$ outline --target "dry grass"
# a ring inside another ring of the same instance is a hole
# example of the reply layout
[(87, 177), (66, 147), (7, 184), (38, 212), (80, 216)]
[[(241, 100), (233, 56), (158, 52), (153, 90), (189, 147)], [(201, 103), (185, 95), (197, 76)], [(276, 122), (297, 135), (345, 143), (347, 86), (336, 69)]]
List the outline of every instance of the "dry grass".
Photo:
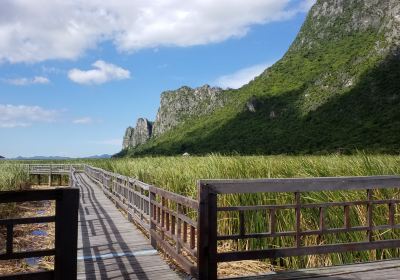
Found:
[(270, 271), (275, 271), (274, 267), (270, 265), (265, 262), (254, 260), (255, 261), (249, 260), (245, 261), (229, 262), (222, 263), (218, 263), (218, 277), (229, 277), (246, 276), (250, 276), (261, 275), (266, 273)]

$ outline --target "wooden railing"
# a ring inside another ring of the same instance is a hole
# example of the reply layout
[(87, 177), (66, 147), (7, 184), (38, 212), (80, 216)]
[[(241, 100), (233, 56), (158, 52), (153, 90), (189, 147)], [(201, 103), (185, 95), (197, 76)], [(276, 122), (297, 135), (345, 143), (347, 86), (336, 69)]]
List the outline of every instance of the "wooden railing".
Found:
[[(400, 188), (400, 177), (396, 176), (317, 178), (295, 179), (218, 180), (200, 180), (198, 184), (198, 199), (196, 200), (179, 195), (129, 177), (107, 171), (87, 165), (77, 167), (70, 167), (71, 185), (76, 186), (73, 174), (83, 171), (102, 188), (103, 192), (122, 209), (127, 212), (129, 219), (142, 228), (144, 233), (148, 235), (153, 246), (161, 249), (173, 258), (185, 271), (201, 280), (210, 279), (217, 279), (217, 263), (222, 262), (261, 259), (273, 259), (309, 255), (347, 252), (351, 251), (370, 250), (400, 247), (400, 239), (374, 240), (374, 231), (400, 229), (400, 222), (396, 221), (396, 208), (400, 207), (400, 198), (394, 196), (383, 199), (375, 199), (374, 193), (380, 190)], [(291, 203), (278, 204), (276, 199), (269, 204), (256, 203), (243, 205), (218, 205), (220, 195), (246, 196), (261, 193), (266, 194), (276, 193), (292, 197)], [(217, 248), (221, 242), (247, 240), (274, 239), (288, 237), (294, 240), (293, 246), (278, 246), (271, 248), (238, 248), (232, 251), (223, 251)], [(310, 201), (306, 199), (311, 193), (338, 191), (344, 192), (363, 191), (366, 197), (352, 201)], [(346, 243), (314, 244), (304, 243), (305, 238), (313, 236), (320, 240), (326, 235), (351, 233), (355, 232), (364, 233), (365, 241), (353, 240)], [(248, 212), (263, 211), (269, 215), (263, 217), (269, 229), (264, 232), (253, 232), (248, 230)], [(237, 213), (238, 233), (218, 233), (218, 226), (224, 221), (218, 219), (225, 213)], [(343, 225), (336, 227), (330, 227), (326, 217), (331, 208), (341, 208), (343, 212)], [(307, 229), (302, 226), (303, 212), (312, 209), (317, 213), (318, 226), (314, 229)], [(362, 225), (352, 225), (351, 220), (351, 210), (355, 207), (365, 207), (366, 224)], [(282, 223), (279, 211), (289, 211), (293, 213), (293, 230), (282, 230), (278, 225)], [(374, 219), (374, 208), (386, 205), (387, 224), (378, 223), (384, 219)]]
[(150, 224), (149, 191), (149, 185), (146, 184), (131, 178), (90, 166), (86, 165), (84, 168), (85, 173), (99, 184), (107, 196), (114, 201), (114, 203), (127, 212), (129, 220), (134, 222), (140, 226), (149, 235)]
[(76, 169), (81, 169), (83, 165), (77, 164), (73, 165), (69, 164), (29, 164), (25, 165), (29, 174), (43, 174), (47, 175), (52, 174), (69, 174), (72, 167)]
[(151, 219), (150, 234), (153, 247), (157, 244), (168, 254), (173, 257), (187, 273), (193, 276), (198, 276), (197, 265), (197, 235), (199, 226), (197, 222), (198, 210), (198, 202), (192, 199), (170, 192), (161, 189), (153, 186), (149, 186), (150, 196), (150, 203)]
[(138, 180), (90, 166), (85, 165), (84, 170), (86, 174), (100, 185), (106, 195), (116, 203), (119, 207), (127, 212), (129, 219), (141, 227), (151, 240), (152, 245), (156, 248), (160, 248), (176, 260), (181, 267), (187, 272), (192, 275), (197, 275), (197, 221), (198, 203), (197, 201), (156, 187), (142, 182)]
[[(378, 200), (373, 199), (373, 192), (379, 189), (400, 188), (400, 176), (378, 176), (376, 177), (349, 177), (294, 179), (229, 180), (203, 180), (199, 182), (199, 194), (200, 200), (199, 219), (201, 225), (198, 238), (199, 242), (198, 268), (199, 272), (199, 279), (217, 279), (217, 262), (223, 262), (258, 259), (272, 259), (285, 257), (358, 251), (393, 248), (400, 248), (400, 239), (382, 240), (374, 240), (373, 231), (400, 229), (400, 224), (395, 222), (395, 206), (400, 205), (400, 200), (394, 198)], [(239, 195), (257, 193), (292, 193), (294, 203), (283, 205), (276, 204), (270, 205), (245, 205), (217, 206), (218, 195), (234, 194)], [(217, 252), (217, 242), (223, 240), (237, 240), (271, 238), (278, 238), (280, 237), (292, 237), (295, 241), (295, 247), (272, 248), (253, 250), (238, 250), (230, 252)], [(302, 193), (329, 191), (356, 191), (365, 190), (365, 199), (356, 201), (336, 202), (309, 203), (302, 201)], [(315, 236), (319, 237), (329, 234), (359, 232), (365, 232), (366, 241), (356, 241), (345, 243), (306, 245), (301, 240), (306, 236)], [(269, 215), (265, 222), (269, 224), (269, 232), (246, 232), (245, 221), (245, 213), (251, 211), (268, 211)], [(218, 213), (238, 211), (239, 223), (239, 234), (221, 235), (217, 232), (218, 220)], [(294, 211), (295, 218), (294, 231), (278, 231), (277, 227), (278, 221), (277, 212), (289, 209)], [(319, 214), (319, 228), (314, 230), (304, 230), (301, 225), (301, 218), (303, 209), (317, 209)], [(329, 228), (326, 224), (325, 214), (331, 207), (343, 207), (344, 221), (342, 228)], [(350, 225), (350, 209), (354, 206), (365, 206), (366, 225), (354, 226)], [(373, 210), (378, 205), (387, 205), (387, 224), (380, 224), (374, 219)]]
[[(0, 226), (6, 226), (6, 252), (0, 255), (0, 260), (20, 259), (34, 257), (55, 256), (54, 271), (24, 273), (5, 276), (0, 276), (1, 280), (22, 279), (59, 279), (65, 280), (76, 279), (77, 275), (77, 246), (78, 224), (79, 192), (79, 188), (56, 188), (58, 189), (34, 190), (30, 190), (14, 192), (0, 192), (0, 204), (9, 203), (19, 203), (31, 201), (55, 201), (55, 210), (56, 214), (53, 216), (6, 219), (0, 220)], [(14, 227), (17, 225), (30, 224), (36, 223), (55, 223), (55, 245), (54, 249), (15, 252), (13, 246)], [(76, 186), (76, 182), (71, 184)]]
[(60, 186), (67, 185), (66, 182), (67, 180), (70, 184), (72, 181), (67, 179), (70, 175), (75, 171), (75, 172), (79, 171), (83, 171), (83, 164), (72, 164), (74, 165), (68, 164), (26, 164), (21, 166), (23, 166), (30, 177), (31, 184), (36, 185), (43, 185), (43, 176), (48, 178), (44, 178), (44, 183), (50, 187), (54, 186)]

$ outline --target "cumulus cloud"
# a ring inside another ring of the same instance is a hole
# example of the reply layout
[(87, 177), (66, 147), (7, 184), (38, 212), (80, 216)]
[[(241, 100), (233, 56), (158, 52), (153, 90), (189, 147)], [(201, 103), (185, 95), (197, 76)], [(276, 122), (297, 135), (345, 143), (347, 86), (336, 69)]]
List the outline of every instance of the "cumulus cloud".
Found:
[(89, 117), (83, 117), (85, 118), (81, 118), (73, 120), (73, 123), (76, 124), (89, 124), (93, 123), (93, 119)]
[(46, 0), (1, 0), (0, 5), (0, 61), (19, 62), (36, 62), (51, 59), (75, 59), (89, 49), (94, 48), (101, 42), (111, 41), (119, 51), (131, 52), (146, 48), (155, 48), (163, 46), (177, 46), (181, 47), (220, 42), (229, 38), (245, 36), (252, 25), (261, 24), (288, 19), (307, 8), (314, 1), (310, 0), (193, 0), (189, 1), (173, 0), (116, 0), (112, 1), (90, 0), (60, 1)]
[(4, 82), (14, 85), (19, 86), (24, 86), (36, 84), (46, 84), (50, 83), (50, 80), (48, 78), (40, 76), (37, 76), (32, 78), (28, 78), (22, 77), (24, 78), (7, 79), (3, 79)]
[(231, 88), (236, 89), (248, 83), (263, 72), (266, 68), (267, 68), (272, 65), (270, 64), (260, 64), (241, 69), (231, 74), (220, 76), (215, 82), (215, 84), (223, 88)]
[(87, 70), (73, 69), (68, 72), (68, 76), (72, 81), (76, 83), (89, 85), (98, 84), (102, 84), (114, 80), (121, 80), (130, 78), (130, 71), (127, 70), (113, 64), (107, 63), (101, 60), (99, 60), (92, 64), (95, 69)]
[(59, 112), (55, 110), (47, 110), (41, 107), (37, 106), (15, 105), (4, 104), (0, 104), (0, 128), (5, 128), (24, 127), (32, 125), (34, 123), (48, 123), (53, 121), (57, 116)]

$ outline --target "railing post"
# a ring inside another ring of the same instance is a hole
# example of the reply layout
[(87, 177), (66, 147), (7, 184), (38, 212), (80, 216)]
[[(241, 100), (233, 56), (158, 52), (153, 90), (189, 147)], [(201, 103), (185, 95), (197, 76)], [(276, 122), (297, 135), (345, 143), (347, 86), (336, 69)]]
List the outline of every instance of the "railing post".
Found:
[(157, 249), (157, 244), (156, 240), (153, 236), (153, 235), (156, 230), (156, 225), (153, 220), (156, 219), (155, 206), (153, 203), (156, 199), (156, 196), (154, 192), (153, 193), (152, 188), (150, 185), (149, 190), (149, 198), (150, 216), (150, 220), (149, 218), (150, 226), (150, 234), (149, 232), (150, 240), (151, 244), (154, 249)]
[(65, 189), (60, 189), (59, 197), (56, 201), (55, 242), (55, 246), (56, 250), (55, 257), (54, 275), (56, 280), (68, 280), (77, 278), (77, 254), (78, 222), (79, 194), (79, 188), (67, 188)]
[(199, 280), (213, 280), (217, 279), (217, 207), (217, 194), (210, 190), (209, 186), (199, 181), (198, 184), (199, 208), (197, 245), (198, 253), (198, 274)]
[(52, 185), (52, 165), (50, 165), (49, 168), (49, 177), (48, 182), (50, 188)]

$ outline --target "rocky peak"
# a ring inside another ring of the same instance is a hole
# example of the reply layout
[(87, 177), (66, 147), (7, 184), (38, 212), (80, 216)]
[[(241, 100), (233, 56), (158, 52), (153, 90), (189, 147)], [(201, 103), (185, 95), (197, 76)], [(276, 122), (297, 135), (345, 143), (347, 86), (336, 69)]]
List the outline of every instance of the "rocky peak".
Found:
[(134, 132), (134, 128), (130, 127), (128, 127), (125, 132), (125, 134), (123, 140), (123, 149), (125, 149), (129, 147), (131, 142), (132, 137)]
[(161, 95), (161, 100), (155, 122), (153, 123), (144, 118), (138, 118), (135, 128), (127, 127), (123, 141), (123, 149), (130, 147), (135, 147), (148, 141), (151, 137), (155, 137), (182, 123), (190, 118), (212, 113), (216, 109), (223, 106), (226, 102), (227, 98), (222, 89), (217, 87), (212, 87), (208, 85), (205, 85), (194, 89), (187, 86), (184, 86), (176, 90), (165, 91)]
[(400, 43), (400, 1), (396, 0), (318, 0), (311, 10), (305, 23), (302, 29), (299, 33), (292, 47), (292, 50), (297, 50), (303, 47), (311, 49), (320, 43), (329, 40), (336, 40), (348, 35), (351, 35), (358, 32), (377, 31), (386, 38), (387, 46)]
[(129, 127), (126, 130), (125, 135), (123, 139), (123, 149), (125, 149), (129, 147), (135, 147), (148, 141), (152, 135), (152, 122), (151, 122), (144, 118), (139, 118), (137, 121), (135, 128)]
[(134, 136), (136, 143), (134, 144), (138, 145), (142, 144), (148, 141), (152, 135), (152, 127), (153, 123), (144, 118), (139, 118), (137, 121), (137, 123), (135, 129)]
[(221, 107), (225, 104), (226, 99), (221, 88), (206, 85), (194, 89), (187, 86), (184, 86), (176, 90), (166, 91), (161, 94), (161, 100), (159, 109), (156, 118), (153, 131), (154, 136), (158, 136), (181, 123), (190, 118), (212, 113), (217, 108)]

